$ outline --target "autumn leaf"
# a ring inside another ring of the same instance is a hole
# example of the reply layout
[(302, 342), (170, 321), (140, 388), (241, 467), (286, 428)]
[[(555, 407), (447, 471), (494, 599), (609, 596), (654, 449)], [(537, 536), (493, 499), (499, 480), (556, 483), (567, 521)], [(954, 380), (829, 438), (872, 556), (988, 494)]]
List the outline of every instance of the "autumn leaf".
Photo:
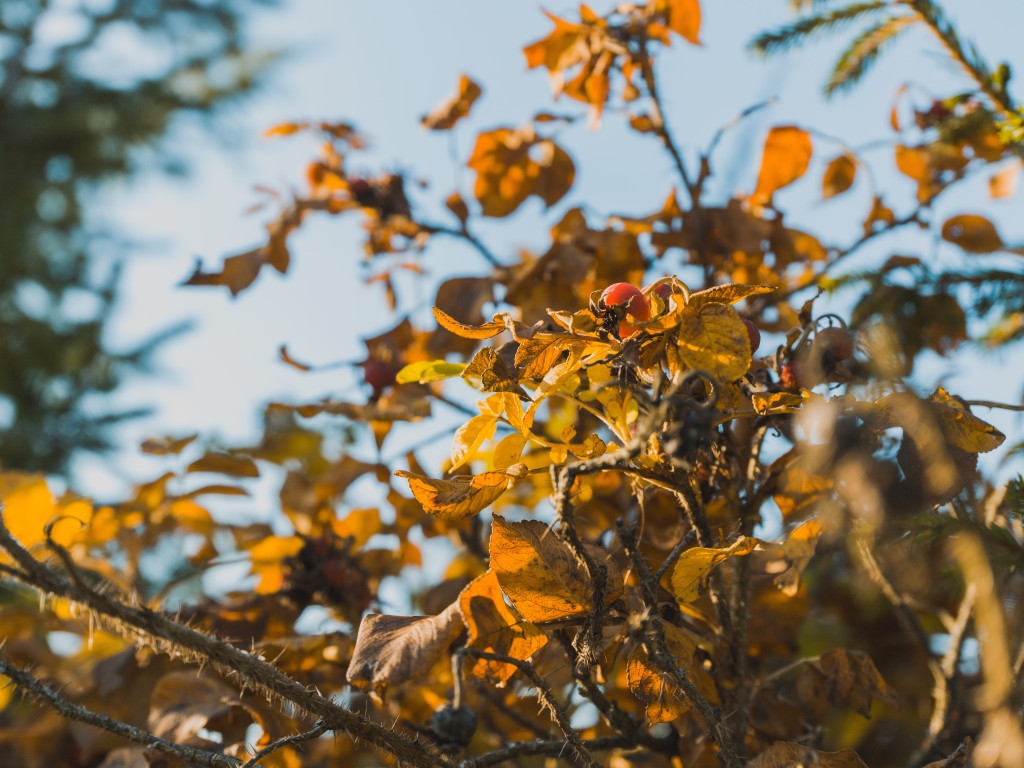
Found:
[(700, 45), (699, 35), (701, 23), (701, 11), (699, 0), (654, 0), (647, 8), (653, 7), (659, 11), (667, 13), (669, 28), (694, 45)]
[(489, 472), (474, 476), (457, 476), (447, 480), (439, 480), (397, 469), (394, 474), (408, 480), (411, 492), (427, 512), (445, 520), (460, 520), (477, 514), (492, 503), (506, 491), (514, 479), (505, 472)]
[[(645, 707), (645, 713), (650, 723), (655, 724), (673, 721), (692, 706), (689, 699), (663, 670), (651, 662), (642, 644), (637, 642), (631, 648), (627, 663), (627, 683), (630, 691)], [(692, 670), (694, 654), (698, 643), (686, 630), (658, 619), (665, 637), (665, 644), (677, 667), (688, 675)]]
[(849, 154), (842, 154), (830, 161), (825, 170), (822, 184), (823, 188), (822, 195), (823, 199), (829, 199), (850, 189), (854, 182), (856, 174), (857, 166), (855, 158)]
[[(460, 610), (468, 631), (467, 647), (474, 649), (507, 656), (524, 661), (528, 659), (547, 643), (547, 637), (506, 603), (495, 572), (489, 571), (474, 579), (459, 595)], [(514, 665), (504, 662), (477, 659), (469, 668), (470, 674), (487, 679), (499, 687), (504, 686), (517, 669)]]
[[(153, 690), (149, 705), (148, 727), (155, 736), (179, 743), (187, 743), (206, 729), (219, 731), (221, 725), (226, 725), (234, 709), (242, 713), (235, 703), (238, 697), (237, 691), (222, 681), (207, 674), (198, 674), (194, 671), (171, 672), (160, 679)], [(246, 717), (246, 726), (251, 719)]]
[(484, 216), (501, 217), (511, 214), (531, 195), (540, 197), (547, 207), (554, 205), (568, 192), (575, 178), (575, 167), (569, 155), (551, 140), (538, 138), (531, 127), (521, 129), (500, 128), (480, 134), (467, 165), (477, 173), (473, 193), (481, 205)]
[(505, 321), (494, 321), (482, 324), (478, 326), (473, 326), (460, 322), (439, 308), (434, 306), (433, 313), (435, 318), (440, 326), (462, 338), (483, 340), (497, 335), (508, 329)]
[(989, 178), (989, 196), (994, 199), (1000, 199), (1012, 197), (1016, 191), (1024, 164), (1020, 159), (1016, 159)]
[(731, 382), (743, 376), (751, 365), (750, 337), (742, 320), (733, 308), (724, 304), (708, 303), (696, 309), (689, 305), (679, 308), (677, 315), (679, 324), (678, 339), (678, 356), (687, 368), (706, 371), (722, 382)]
[(397, 616), (371, 613), (364, 617), (360, 624), (352, 657), (346, 676), (349, 683), (359, 688), (371, 688), (380, 694), (387, 686), (400, 684), (429, 673), (434, 664), (447, 653), (450, 645), (465, 628), (457, 603), (453, 603), (436, 616)]
[(785, 412), (789, 409), (801, 406), (804, 399), (802, 395), (788, 392), (754, 392), (751, 397), (754, 410), (760, 415), (778, 412)]
[(684, 551), (674, 567), (671, 578), (672, 588), (678, 600), (683, 603), (689, 603), (697, 600), (706, 587), (707, 581), (715, 567), (731, 557), (748, 555), (758, 546), (759, 541), (751, 537), (742, 537), (728, 547), (713, 548), (701, 547), (694, 547)]
[(453, 440), (451, 451), (451, 466), (448, 471), (453, 472), (472, 458), (483, 442), (490, 439), (494, 436), (497, 424), (497, 416), (481, 414), (473, 417), (456, 431)]
[(775, 127), (770, 130), (765, 142), (757, 184), (751, 200), (755, 205), (769, 205), (775, 192), (797, 180), (807, 171), (812, 153), (812, 144), (810, 135), (807, 131), (794, 126)]
[(770, 285), (748, 285), (731, 283), (709, 287), (691, 294), (687, 304), (696, 310), (709, 303), (725, 304), (732, 305), (756, 295), (768, 294), (775, 291), (777, 287)]
[(201, 265), (197, 265), (192, 275), (184, 281), (183, 285), (194, 286), (226, 286), (234, 297), (250, 286), (257, 278), (263, 266), (268, 262), (263, 248), (258, 248), (225, 259), (219, 272), (204, 272)]
[(421, 119), (421, 124), (429, 130), (449, 130), (460, 120), (468, 115), (472, 106), (482, 93), (480, 86), (464, 73), (460, 77), (456, 93)]
[(397, 383), (429, 383), (443, 380), (461, 375), (465, 368), (465, 364), (459, 363), (451, 363), (441, 360), (415, 362), (405, 366), (396, 374), (395, 379)]
[(820, 475), (811, 470), (811, 461), (807, 456), (798, 454), (795, 449), (781, 456), (773, 463), (771, 471), (777, 478), (773, 491), (773, 498), (784, 518), (793, 519), (813, 508), (816, 503), (829, 497), (834, 486), (832, 478)]
[(274, 594), (282, 589), (285, 579), (285, 563), (287, 559), (296, 556), (304, 544), (303, 538), (296, 536), (281, 537), (277, 536), (269, 536), (254, 544), (249, 550), (252, 574), (261, 577), (254, 590), (260, 594)]
[[(568, 546), (546, 524), (533, 520), (509, 522), (495, 514), (490, 542), (490, 563), (503, 590), (527, 621), (541, 623), (585, 616), (591, 614), (593, 586)], [(603, 549), (588, 546), (591, 557), (607, 566), (608, 572), (605, 600), (606, 604), (618, 599), (621, 592), (621, 573)]]
[(801, 744), (786, 742), (777, 742), (746, 764), (746, 768), (794, 768), (798, 766), (814, 766), (818, 768), (869, 768), (852, 749), (836, 752), (823, 752)]
[(188, 472), (207, 472), (221, 474), (236, 477), (259, 477), (259, 470), (255, 462), (250, 458), (243, 455), (214, 452), (208, 452), (188, 466)]
[(962, 214), (948, 219), (943, 225), (941, 231), (943, 239), (956, 245), (969, 253), (982, 254), (988, 254), (1004, 249), (1004, 243), (992, 222), (982, 216), (969, 214)]
[(870, 717), (872, 701), (876, 699), (895, 707), (898, 700), (895, 692), (882, 677), (871, 658), (864, 653), (851, 651), (841, 648), (835, 648), (822, 654), (819, 663), (828, 687), (827, 696), (833, 703), (849, 707), (866, 717)]
[(141, 444), (140, 448), (142, 452), (150, 455), (176, 455), (189, 445), (198, 437), (198, 432), (182, 438), (162, 437), (164, 438), (151, 438), (147, 439)]

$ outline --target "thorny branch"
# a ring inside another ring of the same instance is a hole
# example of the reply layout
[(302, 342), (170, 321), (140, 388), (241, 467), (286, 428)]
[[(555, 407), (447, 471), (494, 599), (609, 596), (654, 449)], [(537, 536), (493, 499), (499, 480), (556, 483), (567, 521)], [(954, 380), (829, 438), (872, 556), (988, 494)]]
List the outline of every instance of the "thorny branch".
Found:
[(438, 765), (438, 758), (423, 745), (338, 705), (262, 660), (218, 639), (181, 624), (145, 606), (137, 606), (89, 587), (64, 549), (51, 540), (50, 545), (72, 577), (71, 581), (49, 566), (37, 560), (13, 538), (4, 524), (0, 512), (0, 546), (12, 556), (24, 572), (24, 582), (40, 591), (66, 598), (87, 608), (112, 630), (132, 640), (145, 643), (164, 653), (194, 663), (208, 663), (224, 675), (258, 691), (272, 700), (290, 702), (305, 716), (325, 721), (330, 730), (344, 732), (352, 737), (361, 739), (411, 765), (432, 768)]
[[(241, 768), (241, 761), (233, 757), (214, 753), (175, 743), (159, 737), (150, 732), (119, 720), (90, 710), (73, 703), (28, 672), (0, 656), (0, 674), (6, 676), (21, 690), (40, 702), (47, 705), (63, 717), (88, 724), (117, 735), (127, 740), (205, 768)], [(256, 762), (246, 763), (247, 768), (255, 768)]]
[(568, 715), (555, 698), (551, 690), (531, 664), (510, 656), (467, 648), (461, 648), (458, 653), (480, 659), (511, 664), (516, 667), (528, 678), (537, 692), (537, 697), (543, 707), (548, 710), (552, 718), (567, 740), (561, 743), (563, 747), (570, 747), (577, 764), (590, 768), (601, 768), (600, 763), (596, 762), (570, 723)]

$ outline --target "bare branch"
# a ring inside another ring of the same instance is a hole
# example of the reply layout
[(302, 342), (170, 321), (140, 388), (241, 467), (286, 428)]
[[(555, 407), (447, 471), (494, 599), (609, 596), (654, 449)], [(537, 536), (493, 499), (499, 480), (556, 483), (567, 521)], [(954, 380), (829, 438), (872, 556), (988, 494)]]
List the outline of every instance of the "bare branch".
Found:
[(257, 768), (259, 761), (277, 750), (287, 746), (294, 746), (318, 737), (329, 730), (325, 722), (320, 721), (307, 731), (279, 738), (258, 751), (240, 767), (243, 768)]

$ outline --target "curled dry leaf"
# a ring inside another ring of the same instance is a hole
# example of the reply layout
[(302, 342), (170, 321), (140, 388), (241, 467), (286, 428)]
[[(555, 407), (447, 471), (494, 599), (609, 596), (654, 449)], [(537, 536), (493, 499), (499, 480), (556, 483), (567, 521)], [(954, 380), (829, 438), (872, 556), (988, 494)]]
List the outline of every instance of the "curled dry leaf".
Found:
[[(468, 632), (467, 647), (479, 650), (508, 656), (525, 661), (547, 643), (547, 637), (505, 602), (496, 574), (491, 570), (472, 581), (461, 593), (458, 601)], [(488, 679), (499, 687), (504, 686), (517, 669), (513, 664), (476, 658), (468, 668), (472, 675)]]
[(481, 87), (469, 77), (463, 73), (460, 77), (456, 93), (421, 119), (422, 125), (430, 130), (449, 130), (460, 120), (468, 115), (472, 106), (482, 93)]
[[(670, 722), (689, 709), (691, 705), (684, 692), (658, 667), (651, 662), (642, 644), (636, 642), (631, 649), (627, 664), (627, 680), (630, 692), (644, 705), (647, 718), (653, 724)], [(683, 629), (662, 621), (661, 624), (667, 648), (677, 666), (685, 673), (690, 674), (697, 641)]]
[(362, 619), (347, 674), (348, 683), (361, 688), (371, 688), (379, 694), (389, 685), (402, 683), (427, 674), (438, 660), (448, 652), (449, 647), (464, 630), (464, 624), (457, 603), (453, 603), (438, 615), (428, 617), (369, 614)]
[(426, 511), (444, 520), (460, 520), (477, 514), (492, 503), (506, 491), (515, 478), (504, 472), (488, 472), (473, 476), (457, 476), (447, 480), (435, 479), (397, 469), (395, 474), (408, 480), (412, 494)]
[[(529, 621), (539, 623), (586, 616), (592, 612), (593, 586), (584, 568), (578, 563), (569, 547), (544, 523), (537, 521), (508, 522), (495, 514), (490, 542), (490, 563), (502, 589), (520, 613)], [(607, 566), (606, 604), (614, 602), (622, 593), (622, 575), (605, 550), (588, 545), (591, 558)]]
[(790, 742), (776, 742), (767, 750), (756, 757), (747, 764), (746, 768), (794, 768), (801, 765), (819, 768), (869, 768), (853, 750), (845, 750), (837, 752), (825, 752), (813, 749), (804, 745)]
[(855, 158), (847, 153), (838, 156), (829, 162), (824, 173), (822, 185), (823, 186), (822, 195), (823, 199), (828, 199), (845, 192), (850, 189), (855, 180), (857, 166)]

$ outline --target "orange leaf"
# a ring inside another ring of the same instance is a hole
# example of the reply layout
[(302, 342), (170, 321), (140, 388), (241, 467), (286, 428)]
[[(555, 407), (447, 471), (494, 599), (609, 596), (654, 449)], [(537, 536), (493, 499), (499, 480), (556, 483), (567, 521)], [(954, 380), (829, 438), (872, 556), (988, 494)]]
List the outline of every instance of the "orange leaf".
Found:
[(505, 492), (514, 479), (504, 472), (489, 472), (474, 476), (458, 475), (449, 480), (439, 480), (397, 469), (395, 474), (408, 480), (411, 492), (427, 512), (445, 520), (459, 520), (475, 515), (491, 504)]
[(857, 166), (853, 157), (848, 154), (843, 154), (830, 161), (825, 171), (823, 179), (823, 199), (828, 199), (849, 190), (855, 179)]
[(766, 139), (756, 188), (751, 200), (756, 204), (765, 205), (770, 203), (775, 192), (800, 178), (808, 168), (812, 153), (812, 141), (807, 131), (794, 126), (772, 127)]
[[(631, 650), (627, 664), (627, 681), (630, 692), (646, 707), (646, 716), (652, 724), (670, 722), (689, 709), (691, 705), (685, 693), (668, 678), (662, 669), (652, 664), (642, 644), (636, 643)], [(661, 620), (667, 648), (678, 668), (690, 674), (697, 641), (682, 629)]]
[(701, 12), (699, 0), (668, 0), (662, 3), (668, 11), (668, 27), (694, 45), (700, 45), (699, 35), (701, 22)]
[(506, 323), (494, 321), (477, 326), (468, 325), (460, 322), (437, 307), (433, 307), (433, 315), (441, 327), (463, 338), (482, 340), (493, 337), (506, 330)]
[[(585, 571), (576, 560), (568, 546), (544, 523), (533, 520), (509, 523), (495, 514), (490, 542), (490, 563), (502, 588), (522, 615), (530, 622), (547, 622), (589, 615), (592, 610), (591, 603), (593, 588)], [(608, 572), (605, 600), (609, 604), (620, 596), (622, 578), (618, 568), (603, 549), (591, 546), (587, 548), (594, 559), (607, 565)]]
[(964, 214), (950, 218), (943, 224), (941, 233), (943, 238), (970, 253), (981, 254), (986, 254), (1001, 250), (1004, 246), (1003, 241), (992, 222), (982, 216), (970, 214)]
[[(531, 623), (526, 621), (512, 608), (507, 605), (494, 572), (489, 571), (474, 579), (459, 595), (459, 606), (468, 631), (467, 647), (508, 656), (525, 661), (546, 644), (547, 638)], [(517, 669), (513, 664), (477, 659), (470, 668), (470, 674), (490, 680), (499, 687), (503, 686)]]
[(468, 115), (472, 106), (482, 93), (481, 87), (464, 73), (459, 80), (457, 91), (454, 95), (421, 119), (422, 125), (430, 130), (449, 130), (460, 120)]

